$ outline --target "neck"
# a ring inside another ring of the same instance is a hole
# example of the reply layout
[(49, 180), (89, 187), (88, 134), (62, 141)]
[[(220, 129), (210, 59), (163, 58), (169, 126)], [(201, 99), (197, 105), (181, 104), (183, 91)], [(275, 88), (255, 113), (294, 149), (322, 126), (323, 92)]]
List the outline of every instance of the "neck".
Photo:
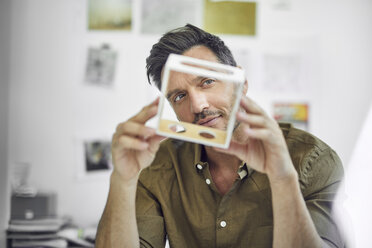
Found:
[(215, 150), (211, 147), (206, 146), (205, 149), (208, 162), (211, 168), (215, 170), (231, 170), (235, 172), (236, 172), (239, 166), (241, 161), (235, 156), (224, 153), (219, 152)]
[[(228, 169), (233, 170), (236, 172), (241, 162), (241, 160), (236, 157), (236, 156), (225, 153), (219, 152), (214, 149), (211, 147), (205, 146), (205, 149), (208, 162), (213, 169), (220, 170), (224, 170)], [(242, 124), (241, 126), (239, 122), (235, 128), (232, 137), (232, 141), (234, 141), (240, 143), (246, 143), (248, 139), (248, 138), (244, 133), (242, 129)]]
[(206, 154), (209, 165), (209, 170), (214, 183), (219, 193), (222, 195), (226, 194), (231, 188), (237, 177), (237, 171), (239, 166), (240, 160), (235, 156), (229, 155), (224, 153), (216, 152), (213, 148), (209, 147), (205, 147)]

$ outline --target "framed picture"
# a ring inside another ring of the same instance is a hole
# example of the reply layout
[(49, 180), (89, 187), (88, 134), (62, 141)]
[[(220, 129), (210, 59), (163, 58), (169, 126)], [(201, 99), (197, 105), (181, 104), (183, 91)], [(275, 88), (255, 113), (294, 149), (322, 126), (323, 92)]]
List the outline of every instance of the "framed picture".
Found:
[(112, 168), (111, 163), (111, 144), (109, 141), (97, 140), (92, 140), (88, 141), (85, 141), (84, 144), (85, 165), (85, 169), (88, 173), (94, 171), (104, 170), (108, 170)]
[(177, 28), (183, 26), (187, 23), (197, 25), (197, 16), (200, 11), (200, 1), (190, 0), (177, 0), (177, 3), (173, 0), (142, 0), (141, 17), (141, 32), (148, 34), (163, 34), (172, 29)]
[(88, 138), (77, 138), (77, 151), (76, 149), (77, 156), (77, 179), (92, 179), (107, 178), (111, 173), (113, 167), (112, 163), (111, 154), (111, 141), (109, 138), (95, 137)]
[(206, 31), (217, 34), (249, 35), (252, 36), (256, 35), (256, 2), (236, 1), (218, 1), (204, 0), (204, 23), (203, 27)]
[(87, 52), (87, 56), (85, 76), (85, 82), (90, 85), (93, 85), (107, 87), (112, 87), (114, 81), (115, 73), (117, 58), (117, 52), (111, 49), (108, 44), (104, 44), (100, 47), (89, 47)]
[(307, 131), (308, 131), (309, 127), (309, 105), (308, 103), (298, 102), (277, 102), (273, 104), (274, 119), (278, 121), (279, 122), (285, 122), (292, 123), (294, 127)]
[(132, 0), (88, 0), (88, 26), (89, 30), (131, 30), (132, 24)]

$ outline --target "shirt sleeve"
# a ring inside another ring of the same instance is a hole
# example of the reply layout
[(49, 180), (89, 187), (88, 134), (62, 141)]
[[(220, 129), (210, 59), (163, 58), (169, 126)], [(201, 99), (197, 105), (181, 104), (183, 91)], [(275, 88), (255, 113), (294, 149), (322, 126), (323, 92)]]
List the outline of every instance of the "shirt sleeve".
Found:
[(333, 203), (343, 177), (343, 169), (342, 164), (338, 156), (332, 149), (329, 148), (322, 151), (318, 150), (313, 151), (303, 164), (300, 175), (300, 182), (303, 192), (306, 204), (310, 214), (318, 233), (323, 240), (331, 246), (340, 248), (345, 246), (345, 241), (342, 237), (333, 217), (332, 212)]
[(137, 186), (136, 203), (136, 213), (137, 223), (140, 241), (140, 247), (148, 248), (152, 248), (165, 247), (165, 240), (166, 234), (164, 224), (164, 220), (160, 206), (154, 195), (147, 189), (140, 179)]

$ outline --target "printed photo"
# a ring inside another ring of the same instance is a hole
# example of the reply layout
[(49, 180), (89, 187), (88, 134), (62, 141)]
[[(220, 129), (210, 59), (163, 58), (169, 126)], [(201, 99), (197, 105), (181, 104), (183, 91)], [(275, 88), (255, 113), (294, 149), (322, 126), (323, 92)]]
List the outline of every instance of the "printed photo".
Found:
[(204, 29), (209, 32), (217, 34), (253, 35), (257, 34), (256, 33), (256, 2), (230, 1), (218, 1), (204, 0)]
[(110, 49), (109, 45), (105, 44), (100, 48), (96, 48), (92, 47), (88, 49), (87, 62), (85, 77), (85, 81), (89, 84), (93, 85), (106, 86), (113, 86), (116, 65), (117, 57), (117, 52)]
[(155, 34), (163, 34), (172, 29), (183, 26), (187, 23), (196, 25), (197, 18), (198, 8), (201, 2), (193, 0), (178, 0), (176, 5), (174, 0), (142, 0), (142, 22), (141, 29), (142, 33)]
[(88, 26), (89, 30), (130, 30), (132, 25), (132, 0), (88, 0)]
[(97, 140), (94, 140), (90, 141), (85, 141), (84, 143), (85, 155), (85, 166), (86, 172), (98, 171), (103, 170), (109, 170), (112, 168), (111, 159), (111, 145), (110, 141)]
[(292, 103), (278, 102), (273, 104), (274, 119), (278, 121), (279, 122), (283, 122), (292, 123), (294, 127), (307, 131), (308, 131), (309, 115), (309, 107), (308, 103)]

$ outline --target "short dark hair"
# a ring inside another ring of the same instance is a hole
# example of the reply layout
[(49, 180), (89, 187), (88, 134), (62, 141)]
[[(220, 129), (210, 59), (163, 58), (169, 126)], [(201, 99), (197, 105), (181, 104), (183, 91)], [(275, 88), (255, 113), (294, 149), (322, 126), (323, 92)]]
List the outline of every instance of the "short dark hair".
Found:
[(210, 49), (214, 52), (214, 53), (221, 63), (236, 66), (236, 63), (229, 49), (221, 39), (217, 36), (204, 31), (190, 24), (188, 24), (182, 27), (172, 30), (163, 35), (159, 42), (153, 45), (149, 56), (146, 60), (146, 65), (148, 82), (151, 84), (151, 79), (160, 90), (161, 88), (161, 73), (164, 65), (170, 53), (182, 54), (191, 48), (198, 45), (203, 45)]

